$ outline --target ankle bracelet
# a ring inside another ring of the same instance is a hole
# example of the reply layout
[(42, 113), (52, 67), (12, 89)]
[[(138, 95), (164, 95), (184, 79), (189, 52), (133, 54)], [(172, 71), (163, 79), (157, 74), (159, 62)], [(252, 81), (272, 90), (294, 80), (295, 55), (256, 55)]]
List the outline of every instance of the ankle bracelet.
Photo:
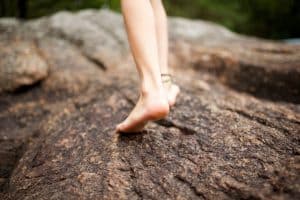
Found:
[(172, 79), (172, 75), (164, 73), (161, 74), (162, 82), (165, 83), (172, 83), (173, 82)]

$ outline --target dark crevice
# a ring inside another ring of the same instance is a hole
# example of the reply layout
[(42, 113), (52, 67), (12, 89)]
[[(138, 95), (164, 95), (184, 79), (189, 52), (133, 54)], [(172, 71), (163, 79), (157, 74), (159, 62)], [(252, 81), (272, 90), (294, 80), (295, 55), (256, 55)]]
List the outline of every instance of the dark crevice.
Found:
[(194, 164), (196, 166), (198, 166), (200, 164), (198, 163), (192, 159), (187, 156), (181, 154), (177, 151), (176, 150), (174, 151), (178, 154), (175, 154), (179, 157), (187, 160)]
[(135, 194), (140, 198), (138, 199), (144, 199), (143, 196), (142, 192), (140, 191), (135, 187), (134, 186), (133, 190)]
[(162, 119), (154, 122), (157, 124), (163, 126), (167, 128), (173, 127), (179, 129), (183, 134), (188, 135), (192, 135), (197, 134), (197, 131), (194, 130), (183, 125), (178, 125), (180, 124), (175, 123), (171, 120), (167, 119)]
[(295, 104), (300, 104), (300, 73), (296, 70), (296, 66), (291, 70), (288, 69), (280, 71), (271, 69), (267, 66), (245, 63), (240, 61), (236, 71), (229, 68), (220, 76), (224, 76), (226, 79), (224, 84), (239, 92), (245, 92), (250, 94), (258, 98), (270, 100), (276, 102), (289, 102)]
[(91, 62), (96, 65), (101, 69), (105, 71), (106, 69), (107, 71), (107, 68), (104, 64), (104, 63), (97, 59), (90, 56), (86, 54), (84, 54), (82, 53), (83, 56)]
[[(238, 187), (229, 184), (225, 182), (225, 186), (226, 184), (225, 188), (224, 185), (220, 184), (220, 182), (216, 183), (219, 185), (220, 191), (221, 191), (225, 194), (232, 199), (250, 200), (261, 200), (259, 192), (255, 191), (254, 192), (251, 187), (247, 188), (243, 189), (242, 187), (240, 188), (236, 188)], [(248, 185), (246, 186), (248, 187)]]
[(278, 55), (282, 54), (287, 55), (287, 54), (291, 54), (295, 53), (290, 49), (289, 50), (285, 49), (279, 49), (275, 48), (271, 49), (266, 49), (258, 47), (252, 49), (255, 50), (257, 52), (261, 53), (276, 54), (280, 54)]
[(299, 125), (300, 125), (300, 121), (298, 121), (295, 119), (284, 118), (286, 119), (283, 119), (291, 123), (293, 123)]
[(18, 88), (13, 91), (9, 92), (7, 92), (8, 94), (17, 95), (18, 95), (30, 92), (34, 89), (39, 88), (41, 86), (42, 82), (42, 80), (40, 80), (30, 85), (24, 85)]
[(207, 199), (204, 194), (198, 191), (195, 186), (191, 185), (193, 184), (191, 183), (184, 178), (179, 175), (175, 175), (174, 178), (182, 183), (186, 185), (193, 191), (195, 195), (204, 198), (202, 199)]
[(165, 194), (171, 198), (172, 197), (172, 193), (171, 195), (169, 191), (167, 191), (167, 190), (164, 185), (165, 184), (163, 184), (159, 181), (158, 181), (156, 177), (152, 177), (151, 175), (151, 181), (155, 184), (159, 186), (161, 186), (159, 187), (163, 190), (164, 194)]
[[(300, 72), (298, 69), (298, 60), (292, 61), (293, 60), (282, 59), (275, 63), (271, 63), (275, 61), (262, 61), (255, 63), (259, 61), (252, 61), (238, 60), (233, 63), (218, 55), (210, 54), (208, 55), (212, 58), (210, 62), (204, 62), (201, 60), (196, 60), (191, 64), (196, 70), (210, 74), (218, 78), (222, 83), (239, 92), (245, 92), (258, 98), (270, 100), (276, 102), (287, 102), (295, 104), (300, 104)], [(273, 49), (271, 53), (280, 53)], [(263, 52), (261, 53), (267, 54), (267, 52)], [(270, 65), (276, 65), (274, 66), (268, 66)]]
[(13, 166), (9, 169), (7, 171), (7, 175), (5, 176), (6, 180), (1, 186), (0, 188), (0, 192), (7, 192), (9, 189), (9, 182), (13, 172), (17, 165), (18, 165), (19, 161), (24, 154), (27, 148), (27, 143), (28, 145), (29, 139), (22, 144), (15, 150), (16, 152), (14, 159), (13, 157), (14, 161)]

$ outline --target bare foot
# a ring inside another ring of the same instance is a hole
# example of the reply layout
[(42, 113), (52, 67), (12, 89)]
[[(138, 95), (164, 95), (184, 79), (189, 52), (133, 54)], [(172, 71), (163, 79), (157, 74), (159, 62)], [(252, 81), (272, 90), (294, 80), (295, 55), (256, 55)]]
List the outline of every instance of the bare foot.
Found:
[(158, 120), (163, 118), (166, 117), (169, 112), (169, 107), (168, 102), (166, 99), (165, 95), (161, 94), (153, 94), (149, 95), (141, 95), (135, 107), (126, 119), (116, 127), (117, 131), (122, 132), (128, 133), (129, 132), (138, 132), (142, 130), (147, 123), (149, 121)]
[(167, 92), (168, 102), (170, 107), (174, 106), (176, 102), (176, 98), (180, 91), (180, 89), (176, 84), (172, 83), (166, 83), (165, 82), (164, 87)]

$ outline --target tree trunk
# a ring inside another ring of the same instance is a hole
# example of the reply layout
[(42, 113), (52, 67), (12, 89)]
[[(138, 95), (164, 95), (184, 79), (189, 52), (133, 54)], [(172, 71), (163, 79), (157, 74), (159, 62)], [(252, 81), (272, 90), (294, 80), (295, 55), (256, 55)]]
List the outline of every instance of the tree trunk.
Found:
[(22, 19), (26, 19), (27, 18), (28, 6), (28, 1), (26, 0), (18, 0), (18, 17)]
[(0, 17), (1, 17), (5, 16), (6, 8), (5, 1), (1, 1), (0, 4)]

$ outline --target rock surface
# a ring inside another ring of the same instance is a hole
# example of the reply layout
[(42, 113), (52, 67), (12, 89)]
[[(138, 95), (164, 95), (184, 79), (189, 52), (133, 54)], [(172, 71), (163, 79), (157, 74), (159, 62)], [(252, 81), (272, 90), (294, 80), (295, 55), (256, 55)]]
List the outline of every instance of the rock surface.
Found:
[(9, 41), (11, 42), (0, 41), (0, 90), (13, 91), (23, 86), (31, 85), (43, 79), (47, 76), (48, 71), (48, 67), (45, 61), (41, 57), (35, 47), (33, 43), (26, 42), (20, 41)]
[[(194, 21), (178, 18), (169, 18), (170, 40), (170, 64), (174, 70), (176, 79), (182, 90), (176, 106), (166, 119), (152, 123), (141, 134), (125, 135), (116, 134), (114, 130), (116, 124), (125, 118), (137, 99), (137, 76), (129, 50), (121, 16), (108, 10), (87, 10), (76, 13), (61, 12), (52, 16), (22, 23), (12, 19), (0, 19), (0, 43), (12, 44), (0, 49), (0, 57), (6, 55), (4, 61), (0, 59), (0, 68), (11, 69), (5, 60), (10, 59), (15, 63), (31, 63), (37, 58), (36, 73), (48, 72), (30, 82), (19, 81), (28, 75), (27, 71), (13, 70), (10, 81), (19, 84), (8, 89), (14, 92), (0, 92), (0, 199), (298, 199), (300, 195), (300, 175), (299, 171), (300, 159), (300, 106), (300, 47), (238, 35), (214, 24), (198, 20)], [(25, 45), (30, 54), (24, 58), (21, 50)], [(6, 83), (7, 77), (0, 73), (0, 83)], [(11, 59), (12, 54), (19, 59)], [(6, 52), (19, 52), (13, 54)]]

